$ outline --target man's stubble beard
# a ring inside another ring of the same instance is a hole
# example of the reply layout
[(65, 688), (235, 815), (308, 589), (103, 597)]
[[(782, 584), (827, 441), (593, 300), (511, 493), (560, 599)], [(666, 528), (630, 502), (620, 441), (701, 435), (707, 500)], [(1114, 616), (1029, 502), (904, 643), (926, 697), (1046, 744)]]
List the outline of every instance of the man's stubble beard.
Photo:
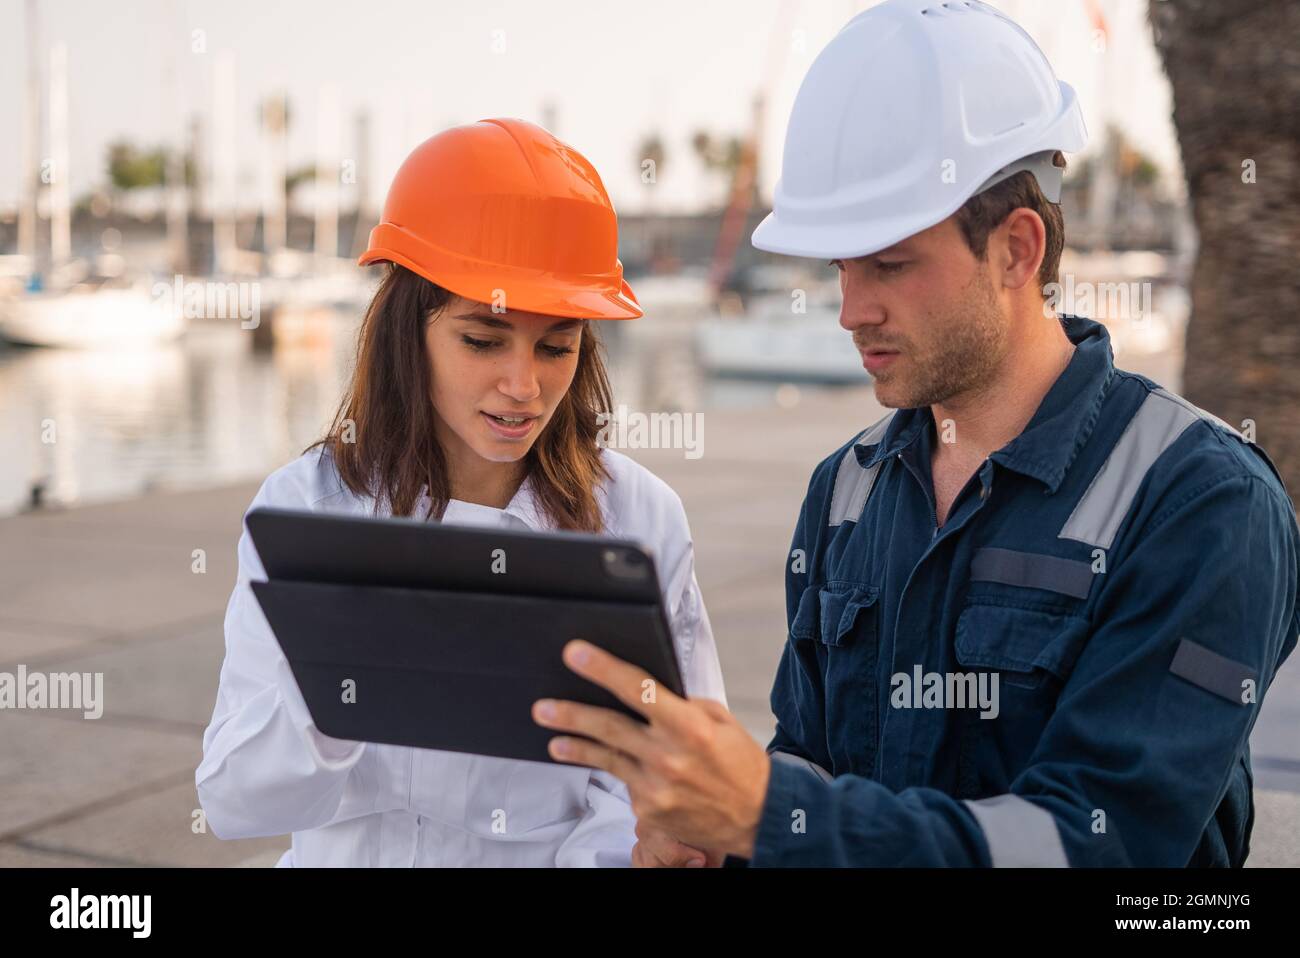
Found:
[(980, 389), (992, 379), (1001, 365), (1006, 351), (1007, 327), (985, 269), (980, 268), (959, 294), (951, 308), (923, 315), (919, 328), (929, 334), (927, 343), (918, 349), (915, 343), (909, 345), (901, 357), (905, 368), (901, 370), (884, 370), (875, 377), (876, 400), (888, 408), (918, 408), (946, 402), (953, 397)]

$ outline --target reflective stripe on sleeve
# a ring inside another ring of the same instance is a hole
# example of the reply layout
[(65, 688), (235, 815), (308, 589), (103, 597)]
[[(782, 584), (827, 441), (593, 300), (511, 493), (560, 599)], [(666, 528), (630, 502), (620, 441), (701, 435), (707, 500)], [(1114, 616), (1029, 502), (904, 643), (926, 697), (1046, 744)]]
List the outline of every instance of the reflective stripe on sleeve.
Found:
[(1008, 793), (980, 800), (965, 801), (982, 829), (994, 867), (1069, 867), (1054, 817), (1044, 809), (1016, 795)]
[(790, 766), (809, 772), (825, 782), (833, 782), (833, 777), (827, 770), (808, 759), (791, 753), (782, 751), (778, 749), (768, 753), (771, 761), (779, 761)]

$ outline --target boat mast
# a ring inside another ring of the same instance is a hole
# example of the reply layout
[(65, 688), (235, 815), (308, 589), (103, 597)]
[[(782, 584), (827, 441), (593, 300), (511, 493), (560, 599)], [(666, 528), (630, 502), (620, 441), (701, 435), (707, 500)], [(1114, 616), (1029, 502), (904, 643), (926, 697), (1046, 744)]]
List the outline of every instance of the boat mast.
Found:
[(213, 228), (214, 272), (223, 276), (233, 275), (238, 269), (238, 251), (236, 225), (237, 209), (235, 126), (235, 79), (233, 55), (228, 51), (221, 51), (216, 58), (214, 71), (213, 94), (212, 167), (211, 202)]
[(50, 53), (49, 129), (52, 162), (47, 177), (50, 188), (51, 220), (51, 261), (53, 268), (66, 264), (71, 260), (71, 228), (69, 180), (68, 105), (67, 78), (67, 45), (61, 41), (52, 46)]
[(38, 218), (37, 193), (40, 141), (40, 96), (41, 82), (38, 55), (38, 10), (36, 0), (27, 0), (25, 7), (26, 49), (26, 79), (24, 93), (23, 140), (20, 173), (20, 200), (18, 230), (18, 252), (25, 258), (29, 274), (38, 272), (37, 255), (37, 238)]
[(186, 139), (181, 79), (178, 74), (173, 44), (168, 44), (168, 52), (164, 61), (164, 84), (166, 88), (167, 110), (171, 123), (171, 147), (166, 150), (163, 173), (166, 216), (166, 237), (169, 265), (175, 275), (188, 272), (188, 236), (189, 198), (185, 181)]
[(315, 269), (319, 276), (332, 272), (338, 261), (338, 229), (340, 194), (340, 160), (339, 156), (340, 124), (339, 92), (336, 86), (326, 84), (320, 88), (318, 97), (317, 138), (315, 173), (315, 222), (314, 235)]

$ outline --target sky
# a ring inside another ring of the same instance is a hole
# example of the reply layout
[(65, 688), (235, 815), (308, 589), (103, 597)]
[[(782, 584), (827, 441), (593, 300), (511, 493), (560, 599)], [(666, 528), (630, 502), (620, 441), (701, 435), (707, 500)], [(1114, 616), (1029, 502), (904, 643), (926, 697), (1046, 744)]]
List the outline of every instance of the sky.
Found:
[[(293, 0), (37, 0), (43, 68), (52, 42), (67, 44), (71, 191), (75, 198), (104, 182), (107, 145), (121, 137), (145, 146), (176, 142), (188, 113), (203, 114), (210, 153), (214, 65), (223, 54), (233, 62), (236, 94), (235, 152), (247, 190), (254, 191), (260, 148), (256, 121), (259, 98), (281, 88), (290, 98), (289, 166), (311, 163), (315, 150), (320, 88), (335, 89), (344, 116), (340, 157), (355, 156), (351, 116), (364, 108), (371, 116), (372, 198), (377, 202), (407, 151), (445, 127), (497, 115), (552, 122), (554, 131), (595, 163), (619, 211), (697, 209), (718, 199), (723, 185), (703, 171), (689, 144), (696, 129), (732, 136), (749, 130), (754, 96), (761, 91), (768, 105), (761, 147), (761, 190), (768, 198), (778, 176), (785, 124), (800, 81), (818, 51), (853, 14), (874, 4), (867, 0), (558, 0), (549, 3), (471, 0), (371, 0), (362, 4)], [(1169, 173), (1169, 190), (1182, 190), (1167, 85), (1146, 24), (1146, 0), (1095, 0), (1109, 21), (1110, 36), (1102, 51), (1083, 0), (995, 0), (994, 5), (1015, 17), (1040, 44), (1062, 79), (1078, 90), (1094, 145), (1107, 118)], [(0, 0), (0, 131), (0, 209), (12, 209), (18, 196), (23, 84), (26, 67), (25, 0)], [(667, 146), (653, 194), (641, 183), (639, 144), (656, 131)]]

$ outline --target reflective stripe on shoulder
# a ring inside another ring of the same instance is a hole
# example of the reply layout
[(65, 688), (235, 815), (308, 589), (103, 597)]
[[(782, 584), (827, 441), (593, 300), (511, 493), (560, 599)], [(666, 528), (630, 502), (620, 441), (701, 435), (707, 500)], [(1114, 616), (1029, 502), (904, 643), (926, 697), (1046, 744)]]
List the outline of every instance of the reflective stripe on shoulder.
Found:
[(984, 834), (993, 867), (1070, 867), (1054, 818), (1048, 811), (1016, 795), (1008, 793), (985, 799), (965, 801)]
[(1129, 512), (1147, 472), (1159, 457), (1199, 418), (1215, 422), (1239, 436), (1230, 426), (1164, 389), (1157, 389), (1150, 393), (1134, 415), (1060, 531), (1058, 538), (1070, 539), (1106, 549), (1111, 547), (1118, 529)]
[(1250, 443), (1240, 431), (1215, 415), (1191, 403), (1184, 398), (1163, 388), (1154, 391), (1159, 395), (1178, 404), (1201, 419), (1207, 420), (1224, 429), (1243, 442)]
[(866, 469), (859, 463), (854, 448), (860, 445), (877, 443), (882, 440), (893, 414), (891, 413), (867, 429), (859, 436), (842, 456), (835, 479), (828, 521), (829, 526), (838, 526), (847, 520), (856, 522), (861, 514), (879, 471), (880, 463)]

